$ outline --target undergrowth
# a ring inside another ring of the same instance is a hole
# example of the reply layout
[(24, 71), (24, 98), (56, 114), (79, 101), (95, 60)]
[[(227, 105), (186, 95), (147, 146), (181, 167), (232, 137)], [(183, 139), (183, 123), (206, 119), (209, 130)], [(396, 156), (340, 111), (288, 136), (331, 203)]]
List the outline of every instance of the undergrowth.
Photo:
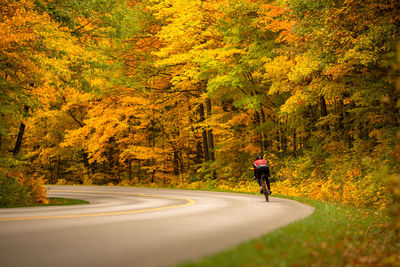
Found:
[(184, 267), (197, 266), (305, 266), (400, 266), (400, 244), (391, 225), (389, 216), (381, 211), (362, 209), (332, 204), (301, 198), (291, 198), (316, 207), (315, 211), (311, 216), (279, 229), (250, 242), (239, 246), (231, 250), (191, 263), (183, 264)]

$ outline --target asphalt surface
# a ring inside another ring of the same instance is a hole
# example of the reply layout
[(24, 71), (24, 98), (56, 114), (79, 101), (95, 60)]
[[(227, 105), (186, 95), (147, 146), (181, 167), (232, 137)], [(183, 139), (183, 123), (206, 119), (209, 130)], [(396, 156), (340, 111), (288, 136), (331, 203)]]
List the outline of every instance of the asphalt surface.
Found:
[(49, 196), (83, 199), (91, 203), (83, 205), (0, 209), (0, 267), (17, 266), (128, 266), (169, 266), (196, 259), (228, 249), (311, 214), (314, 210), (306, 205), (290, 200), (271, 197), (267, 204), (263, 195), (252, 195), (196, 191), (116, 187), (49, 186)]

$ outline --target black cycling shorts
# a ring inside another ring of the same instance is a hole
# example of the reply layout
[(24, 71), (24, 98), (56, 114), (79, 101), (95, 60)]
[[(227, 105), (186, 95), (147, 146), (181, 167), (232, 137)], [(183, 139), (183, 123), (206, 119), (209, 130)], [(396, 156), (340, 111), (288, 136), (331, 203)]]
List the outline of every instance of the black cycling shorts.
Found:
[(269, 167), (266, 165), (260, 165), (255, 168), (255, 172), (256, 176), (260, 176), (264, 174), (268, 176), (267, 177), (269, 176)]

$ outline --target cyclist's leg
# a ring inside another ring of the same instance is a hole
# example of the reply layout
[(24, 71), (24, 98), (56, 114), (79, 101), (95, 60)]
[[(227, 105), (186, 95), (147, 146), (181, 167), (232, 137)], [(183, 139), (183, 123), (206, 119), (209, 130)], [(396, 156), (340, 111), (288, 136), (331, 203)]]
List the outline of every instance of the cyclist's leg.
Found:
[(266, 172), (263, 176), (264, 180), (265, 179), (267, 187), (268, 193), (268, 194), (272, 194), (271, 190), (270, 185), (269, 177), (267, 173)]
[(269, 177), (268, 175), (265, 175), (267, 186), (269, 191), (271, 191)]
[(256, 170), (256, 178), (258, 185), (259, 183), (260, 189), (260, 193), (262, 193), (262, 173), (260, 173), (260, 172)]
[(255, 172), (255, 177), (257, 181), (257, 182), (259, 185), (260, 187), (261, 185), (261, 180), (262, 182), (261, 177), (262, 174), (257, 170)]
[(257, 181), (260, 187), (261, 185), (262, 187), (262, 179), (261, 175), (257, 175)]
[(271, 191), (270, 185), (270, 181), (269, 179), (270, 175), (270, 171), (268, 166), (267, 169), (265, 171), (265, 177), (268, 189), (268, 191)]

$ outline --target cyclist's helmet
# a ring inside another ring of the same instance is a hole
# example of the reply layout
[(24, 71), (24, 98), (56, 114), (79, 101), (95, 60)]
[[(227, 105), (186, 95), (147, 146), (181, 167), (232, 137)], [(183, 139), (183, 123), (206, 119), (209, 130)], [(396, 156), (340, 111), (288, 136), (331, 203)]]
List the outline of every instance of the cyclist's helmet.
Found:
[(256, 159), (256, 160), (263, 159), (263, 156), (262, 155), (258, 155)]

